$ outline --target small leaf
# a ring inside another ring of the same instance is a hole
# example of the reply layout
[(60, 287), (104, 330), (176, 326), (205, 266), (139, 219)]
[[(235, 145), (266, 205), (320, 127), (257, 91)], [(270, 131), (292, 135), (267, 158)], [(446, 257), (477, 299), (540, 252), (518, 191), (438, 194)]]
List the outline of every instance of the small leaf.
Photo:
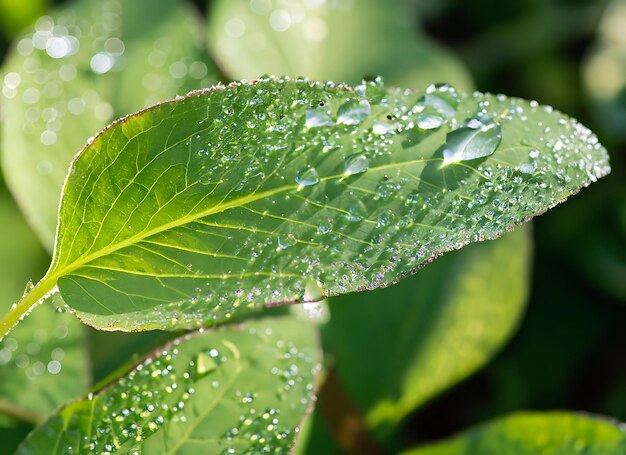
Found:
[[(320, 367), (320, 354), (314, 325), (285, 318), (262, 320), (239, 327), (227, 327), (217, 331), (193, 334), (174, 341), (115, 383), (83, 400), (69, 404), (32, 433), (18, 450), (18, 454), (65, 454), (72, 450), (82, 453), (130, 453), (135, 450), (152, 455), (180, 453), (208, 454), (229, 453), (286, 453), (294, 443), (301, 421), (311, 406)], [(199, 373), (198, 358), (207, 355), (215, 360), (215, 369)]]
[[(86, 389), (89, 378), (83, 335), (83, 327), (72, 315), (58, 313), (52, 305), (42, 305), (17, 327), (9, 336), (0, 342), (0, 414), (7, 408), (15, 408), (20, 414), (31, 415), (30, 421), (38, 416), (43, 417), (66, 401), (77, 396)], [(12, 302), (17, 301), (23, 291), (20, 283), (44, 270), (48, 257), (42, 249), (36, 237), (28, 227), (14, 204), (6, 194), (0, 193), (0, 262), (2, 269), (0, 276), (0, 314), (8, 311)]]
[(519, 455), (534, 455), (540, 453), (559, 455), (597, 455), (620, 454), (626, 452), (626, 431), (623, 424), (600, 417), (590, 415), (562, 412), (536, 412), (534, 413), (520, 413), (497, 419), (462, 433), (447, 440), (404, 452), (403, 455), (498, 455), (508, 453)]
[[(481, 94), (461, 95), (456, 114), (435, 130), (424, 132), (414, 124), (422, 108), (419, 93), (386, 90), (380, 83), (370, 83), (359, 93), (334, 85), (268, 78), (254, 83), (241, 83), (192, 94), (120, 120), (95, 138), (81, 153), (73, 165), (65, 185), (55, 255), (48, 274), (21, 304), (25, 306), (57, 285), (64, 300), (85, 321), (100, 328), (132, 330), (157, 328), (170, 329), (218, 323), (269, 304), (304, 300), (307, 281), (317, 281), (327, 297), (391, 284), (439, 255), (476, 240), (496, 238), (517, 223), (541, 213), (609, 171), (606, 153), (593, 134), (579, 123), (549, 108), (513, 98)], [(443, 165), (443, 146), (450, 132), (479, 115), (493, 118), (503, 137), (492, 155)], [(307, 110), (314, 105), (336, 120), (339, 105), (364, 98), (371, 106), (371, 115), (359, 125), (339, 124), (307, 127)], [(304, 186), (298, 180), (303, 169), (315, 168), (319, 182)], [(522, 165), (533, 165), (531, 174), (519, 170)]]
[[(14, 49), (3, 66), (0, 81), (3, 94), (2, 151), (7, 183), (37, 233), (51, 252), (53, 246), (61, 189), (71, 160), (87, 139), (116, 118), (178, 94), (216, 83), (215, 71), (199, 41), (200, 24), (181, 0), (119, 2), (115, 0), (81, 0), (39, 19), (27, 33), (17, 39)], [(12, 2), (18, 4), (26, 4), (31, 2)]]
[(409, 413), (481, 367), (499, 350), (515, 329), (525, 305), (529, 282), (530, 240), (527, 231), (519, 229), (492, 242), (476, 244), (445, 256), (413, 277), (389, 289), (337, 298), (330, 303), (331, 320), (323, 329), (325, 343), (336, 358), (339, 376), (350, 397), (363, 413), (369, 426), (382, 438), (386, 438), (390, 429)]

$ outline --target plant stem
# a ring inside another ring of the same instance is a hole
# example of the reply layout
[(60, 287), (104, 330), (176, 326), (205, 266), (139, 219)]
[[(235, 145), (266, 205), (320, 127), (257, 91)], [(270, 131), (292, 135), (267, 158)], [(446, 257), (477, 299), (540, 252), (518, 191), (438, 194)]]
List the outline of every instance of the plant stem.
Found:
[(9, 331), (27, 314), (30, 312), (33, 307), (53, 289), (56, 284), (56, 280), (48, 278), (44, 278), (36, 285), (26, 293), (22, 297), (16, 304), (12, 306), (8, 313), (0, 320), (0, 341), (4, 338)]
[(16, 406), (10, 403), (0, 400), (0, 414), (3, 414), (17, 420), (31, 424), (35, 426), (43, 422), (46, 418), (42, 414), (36, 413), (24, 408)]

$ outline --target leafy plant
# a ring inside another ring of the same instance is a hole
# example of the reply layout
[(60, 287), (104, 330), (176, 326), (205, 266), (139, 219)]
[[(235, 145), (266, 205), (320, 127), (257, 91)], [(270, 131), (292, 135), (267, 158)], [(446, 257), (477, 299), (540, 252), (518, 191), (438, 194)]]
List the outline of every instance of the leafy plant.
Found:
[[(292, 450), (314, 453), (320, 440), (319, 412), (308, 418), (320, 383), (347, 388), (340, 394), (358, 410), (329, 406), (338, 431), (352, 412), (373, 444), (397, 451), (408, 448), (394, 437), (404, 417), (483, 365), (512, 334), (526, 301), (530, 252), (528, 229), (512, 230), (610, 172), (607, 152), (588, 128), (550, 107), (517, 98), (459, 90), (450, 84), (428, 84), (417, 90), (389, 89), (379, 76), (351, 86), (299, 78), (269, 76), (173, 95), (214, 83), (220, 77), (198, 40), (200, 22), (178, 1), (117, 3), (86, 0), (36, 22), (35, 32), (20, 39), (4, 68), (3, 166), (9, 186), (52, 257), (48, 271), (0, 318), (0, 411), (7, 415), (0, 428), (35, 425), (16, 453), (282, 453)], [(366, 28), (380, 17), (393, 29), (393, 16), (385, 16), (376, 1), (362, 10), (313, 9), (302, 36), (311, 46), (281, 41), (280, 56), (236, 45), (247, 22), (255, 35), (280, 33), (283, 22), (260, 1), (249, 6), (217, 1), (209, 30), (218, 61), (233, 53), (255, 53), (257, 58), (289, 73), (301, 63), (317, 78), (327, 74), (347, 80), (362, 72), (366, 54), (354, 66), (313, 66), (297, 52), (324, 53), (328, 64), (341, 53), (330, 45), (348, 15), (365, 15), (355, 23)], [(84, 330), (67, 311), (95, 329), (131, 331), (164, 330), (172, 333), (170, 341), (140, 359), (132, 359), (88, 390)], [(620, 426), (583, 417), (540, 415), (508, 418), (478, 431), (477, 444), (513, 447), (534, 426), (563, 427), (562, 443), (614, 447), (625, 440)], [(41, 254), (27, 237), (3, 255), (23, 265), (4, 278), (14, 287)], [(414, 37), (410, 55), (427, 56), (447, 71), (456, 65), (450, 57), (441, 58), (432, 42)], [(228, 71), (236, 75), (263, 69), (251, 57), (228, 61)], [(342, 449), (355, 452), (366, 436), (349, 432), (336, 438)], [(174, 98), (122, 117), (97, 133), (112, 118), (169, 97)], [(7, 200), (6, 217), (18, 227), (22, 221)], [(417, 449), (419, 454), (446, 450), (447, 443)], [(468, 447), (467, 436), (459, 436), (449, 446)], [(408, 41), (411, 28), (405, 24), (398, 39)], [(68, 169), (71, 155), (91, 135)], [(392, 66), (380, 51), (379, 68)], [(461, 69), (458, 86), (471, 85)], [(590, 431), (574, 441), (579, 425)], [(322, 369), (322, 350), (332, 353), (330, 357)], [(20, 383), (27, 384), (28, 395), (16, 392)], [(141, 89), (129, 82), (142, 77)], [(2, 298), (17, 299), (17, 289)], [(318, 317), (328, 310), (330, 322)]]

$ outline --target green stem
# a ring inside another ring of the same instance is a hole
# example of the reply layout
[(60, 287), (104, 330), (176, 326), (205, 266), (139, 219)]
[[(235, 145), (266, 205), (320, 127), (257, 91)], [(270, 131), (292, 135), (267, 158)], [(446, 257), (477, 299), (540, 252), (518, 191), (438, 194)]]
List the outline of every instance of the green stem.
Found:
[(0, 414), (3, 414), (17, 420), (31, 424), (35, 426), (41, 423), (45, 420), (45, 416), (41, 414), (37, 413), (21, 407), (16, 406), (11, 403), (0, 400)]
[(56, 280), (48, 278), (44, 278), (35, 286), (31, 290), (24, 294), (20, 300), (16, 304), (12, 306), (8, 313), (0, 320), (0, 342), (8, 333), (24, 316), (30, 312), (33, 307), (53, 289), (56, 284)]

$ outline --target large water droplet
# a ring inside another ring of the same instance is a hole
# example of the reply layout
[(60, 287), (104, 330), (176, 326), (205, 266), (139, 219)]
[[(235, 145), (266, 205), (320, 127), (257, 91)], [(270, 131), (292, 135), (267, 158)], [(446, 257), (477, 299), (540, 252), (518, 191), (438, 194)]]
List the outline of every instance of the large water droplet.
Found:
[(459, 128), (448, 133), (446, 137), (446, 141), (443, 152), (443, 164), (444, 166), (454, 162), (470, 160), (487, 156), (493, 154), (500, 143), (502, 137), (501, 126), (489, 117), (484, 116), (479, 118), (474, 118), (466, 120)]
[(378, 120), (374, 122), (373, 127), (373, 133), (379, 135), (384, 135), (396, 131), (400, 126), (399, 122), (392, 119), (394, 118), (391, 118), (381, 121)]
[(299, 187), (304, 187), (314, 185), (319, 182), (319, 176), (317, 170), (312, 167), (311, 168), (307, 168), (300, 171), (297, 175), (295, 181), (301, 186)]
[(417, 126), (422, 130), (431, 130), (439, 128), (445, 123), (445, 119), (440, 116), (423, 112), (418, 115), (417, 122)]
[(354, 154), (349, 156), (345, 160), (345, 164), (346, 168), (344, 172), (344, 176), (348, 176), (365, 172), (369, 169), (369, 164), (368, 160), (366, 156), (362, 154)]
[(426, 94), (416, 103), (423, 108), (422, 111), (427, 114), (438, 114), (448, 119), (454, 116), (460, 100), (456, 89), (448, 84), (432, 84), (426, 90)]
[(204, 375), (209, 373), (215, 370), (218, 365), (214, 357), (206, 353), (202, 352), (198, 354), (195, 362), (196, 366), (196, 370), (199, 375)]
[(339, 107), (337, 123), (348, 125), (357, 125), (363, 122), (371, 113), (371, 107), (368, 101), (364, 99), (360, 100), (353, 99), (348, 101)]
[(307, 128), (314, 128), (333, 125), (335, 124), (327, 110), (324, 107), (322, 102), (320, 106), (313, 106), (308, 108), (306, 112), (306, 119), (305, 124)]

